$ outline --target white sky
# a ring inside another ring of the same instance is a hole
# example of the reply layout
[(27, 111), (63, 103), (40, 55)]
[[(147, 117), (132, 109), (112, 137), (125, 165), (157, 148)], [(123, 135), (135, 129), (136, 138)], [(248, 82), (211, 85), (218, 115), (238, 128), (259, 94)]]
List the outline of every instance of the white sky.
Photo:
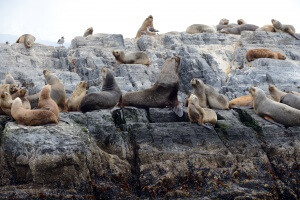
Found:
[(188, 26), (195, 23), (200, 24), (217, 25), (221, 18), (228, 18), (231, 23), (236, 23), (236, 20), (242, 18), (248, 23), (254, 24), (260, 26), (271, 23), (272, 18), (279, 20), (284, 24), (292, 24), (296, 28), (296, 32), (300, 32), (300, 0), (249, 0), (245, 1), (241, 0), (162, 0), (107, 0), (103, 1), (99, 0), (0, 0), (0, 34), (9, 34), (19, 36), (26, 33), (30, 33), (39, 39), (45, 40), (56, 41), (63, 35), (67, 41), (71, 41), (75, 36), (82, 36), (87, 27), (94, 27), (94, 33), (114, 33), (123, 34), (124, 38), (131, 38), (135, 37), (137, 31), (146, 17), (151, 14), (154, 18), (154, 27), (162, 33), (173, 31), (185, 31)]

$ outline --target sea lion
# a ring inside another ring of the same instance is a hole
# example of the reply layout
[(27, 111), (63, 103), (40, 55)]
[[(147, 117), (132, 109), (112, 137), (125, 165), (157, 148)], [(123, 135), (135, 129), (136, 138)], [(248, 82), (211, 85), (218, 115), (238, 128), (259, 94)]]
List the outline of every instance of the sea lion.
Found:
[(141, 91), (133, 92), (128, 92), (122, 96), (122, 100), (120, 104), (120, 107), (128, 106), (132, 106), (140, 108), (163, 108), (168, 106), (171, 107), (175, 107), (179, 105), (177, 97), (179, 85), (179, 74), (180, 58), (176, 56), (173, 57), (166, 59), (162, 67), (161, 71), (155, 84), (150, 88)]
[(18, 88), (16, 84), (0, 84), (0, 92), (3, 91), (5, 91), (12, 95), (13, 94), (18, 91)]
[(186, 32), (190, 34), (203, 33), (216, 33), (216, 30), (212, 27), (207, 25), (201, 24), (194, 24), (190, 26), (186, 29)]
[(147, 54), (143, 52), (139, 51), (139, 52), (128, 53), (125, 55), (124, 51), (120, 50), (114, 50), (112, 53), (116, 59), (119, 63), (130, 64), (143, 64), (147, 66), (151, 65), (150, 64), (150, 60)]
[(262, 31), (271, 32), (275, 32), (275, 30), (273, 26), (274, 25), (264, 25), (264, 26), (257, 29), (254, 31)]
[(267, 58), (276, 59), (285, 60), (286, 58), (286, 56), (279, 52), (274, 52), (268, 49), (252, 49), (247, 51), (246, 56), (247, 61), (250, 62), (256, 59), (261, 58)]
[(200, 79), (193, 78), (190, 82), (190, 84), (191, 84), (193, 88), (193, 92), (192, 93), (197, 96), (199, 103), (200, 107), (204, 108), (208, 108), (209, 107), (207, 102), (207, 98), (205, 93), (205, 89), (203, 81)]
[(42, 89), (40, 93), (38, 104), (38, 108), (41, 109), (48, 110), (54, 113), (58, 120), (59, 116), (59, 110), (58, 106), (54, 100), (50, 97), (51, 90), (51, 86), (49, 85), (45, 85)]
[(215, 88), (207, 84), (205, 84), (205, 93), (207, 98), (208, 104), (211, 108), (216, 109), (229, 109), (229, 102), (228, 98), (224, 95), (219, 93)]
[(12, 100), (11, 96), (8, 92), (2, 91), (0, 97), (1, 97), (0, 101), (0, 105), (1, 109), (3, 112), (11, 117), (12, 117), (11, 112), (11, 108), (13, 100)]
[(88, 35), (92, 35), (93, 33), (93, 27), (91, 27), (87, 29), (84, 33), (83, 37), (87, 37)]
[(238, 25), (240, 25), (247, 24), (245, 20), (242, 19), (238, 19), (237, 21)]
[(231, 34), (240, 35), (242, 31), (254, 31), (258, 28), (259, 28), (258, 26), (250, 24), (244, 24), (231, 28), (223, 28), (220, 32), (220, 33)]
[(46, 69), (42, 71), (46, 80), (47, 84), (51, 85), (51, 98), (55, 101), (62, 112), (63, 112), (67, 111), (66, 102), (66, 96), (65, 87), (61, 80), (49, 70)]
[(276, 124), (277, 123), (281, 124), (288, 127), (291, 126), (299, 126), (300, 124), (300, 110), (298, 110), (287, 105), (268, 99), (265, 94), (264, 91), (259, 88), (255, 87), (251, 87), (249, 91), (253, 97), (254, 101), (254, 109), (256, 113), (257, 114), (268, 121), (269, 121)]
[(269, 90), (270, 94), (275, 101), (288, 105), (299, 110), (300, 110), (300, 96), (296, 95), (297, 94), (288, 93), (281, 91), (273, 85), (269, 85)]
[(241, 96), (231, 100), (229, 103), (229, 108), (242, 107), (246, 107), (253, 108), (253, 99), (252, 95), (244, 95), (246, 96)]
[(11, 108), (11, 114), (13, 118), (18, 122), (16, 123), (23, 124), (29, 126), (34, 126), (50, 124), (57, 124), (58, 122), (58, 120), (54, 113), (50, 111), (46, 110), (38, 110), (40, 109), (34, 110), (28, 110), (23, 108), (21, 99), (17, 97), (13, 102)]
[(25, 47), (27, 48), (31, 48), (33, 44), (34, 43), (36, 38), (32, 35), (28, 34), (23, 34), (25, 35), (20, 36), (16, 42), (17, 43), (24, 43)]
[(5, 84), (11, 84), (18, 85), (10, 73), (11, 72), (7, 72), (5, 75), (5, 78), (3, 82)]
[(103, 81), (102, 90), (101, 92), (97, 93), (90, 93), (84, 96), (79, 105), (79, 110), (83, 112), (88, 112), (93, 110), (106, 109), (110, 109), (117, 105), (122, 95), (121, 91), (114, 77), (112, 72), (106, 68), (102, 68), (101, 72)]
[(224, 18), (223, 19), (222, 18), (217, 26), (216, 25), (217, 31), (219, 31), (224, 28), (231, 28), (239, 25), (237, 24), (232, 24), (234, 23), (229, 24), (229, 20)]
[(25, 87), (20, 87), (22, 88), (18, 88), (17, 92), (16, 92), (12, 94), (11, 95), (12, 100), (13, 100), (18, 97), (22, 100), (22, 102), (23, 108), (31, 110), (29, 109), (31, 109), (31, 105), (29, 101), (25, 96), (27, 91)]
[(271, 20), (271, 21), (276, 32), (284, 32), (290, 34), (290, 35), (298, 40), (299, 40), (299, 39), (296, 34), (296, 32), (294, 26), (290, 25), (281, 24), (280, 22), (274, 19)]
[(87, 81), (82, 81), (77, 84), (75, 89), (67, 101), (68, 112), (69, 111), (78, 111), (78, 107), (81, 101), (86, 94)]
[[(146, 34), (147, 35), (151, 36), (155, 36), (156, 34), (155, 32), (151, 32), (147, 30), (150, 28), (151, 28), (155, 30), (153, 24), (153, 16), (151, 15), (149, 15), (144, 21), (140, 28), (139, 29), (136, 35), (136, 39), (137, 38), (141, 37), (142, 33), (143, 30)], [(157, 33), (157, 30), (156, 31)]]

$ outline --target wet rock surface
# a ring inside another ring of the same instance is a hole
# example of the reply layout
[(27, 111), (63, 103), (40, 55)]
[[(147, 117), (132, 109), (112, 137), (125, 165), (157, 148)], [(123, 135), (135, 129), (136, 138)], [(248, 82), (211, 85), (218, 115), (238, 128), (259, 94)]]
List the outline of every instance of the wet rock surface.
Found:
[[(299, 199), (300, 195), (300, 127), (283, 128), (270, 123), (259, 117), (250, 109), (217, 110), (218, 122), (214, 129), (208, 129), (189, 122), (186, 110), (181, 118), (175, 115), (171, 108), (157, 109), (117, 108), (110, 110), (103, 110), (85, 113), (75, 112), (60, 113), (59, 125), (30, 127), (17, 124), (7, 116), (0, 116), (0, 199), (134, 199), (185, 198), (222, 199)], [(283, 33), (245, 32), (240, 36), (219, 34), (199, 34), (191, 35), (184, 33), (160, 35), (154, 38), (143, 36), (139, 39), (123, 39), (122, 35), (97, 34), (85, 38), (76, 36), (69, 49), (34, 44), (31, 49), (27, 49), (21, 44), (5, 45), (0, 43), (0, 80), (8, 70), (22, 86), (26, 86), (31, 94), (38, 92), (45, 83), (42, 71), (46, 68), (56, 73), (66, 86), (67, 97), (71, 94), (79, 80), (87, 80), (91, 91), (100, 91), (102, 81), (99, 70), (103, 67), (109, 67), (114, 73), (122, 92), (135, 91), (147, 88), (154, 84), (165, 58), (175, 55), (181, 56), (179, 101), (183, 104), (185, 98), (192, 88), (189, 83), (192, 78), (201, 78), (204, 82), (212, 85), (231, 99), (240, 95), (248, 94), (248, 87), (255, 85), (266, 91), (268, 84), (272, 83), (282, 90), (299, 92), (300, 78), (300, 42)], [(117, 64), (111, 52), (116, 49), (122, 49), (128, 51), (145, 51), (151, 59), (150, 66)], [(258, 59), (248, 64), (245, 58), (246, 50), (260, 47), (282, 52), (287, 55), (287, 60)]]

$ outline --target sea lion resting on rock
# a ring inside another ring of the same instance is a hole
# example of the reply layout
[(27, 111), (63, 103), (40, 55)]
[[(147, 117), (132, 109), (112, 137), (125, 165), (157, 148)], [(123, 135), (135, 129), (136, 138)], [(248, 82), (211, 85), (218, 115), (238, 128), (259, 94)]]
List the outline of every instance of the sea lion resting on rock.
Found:
[(264, 91), (259, 88), (255, 87), (251, 87), (249, 92), (250, 92), (254, 99), (254, 109), (256, 113), (257, 114), (267, 120), (273, 123), (279, 123), (285, 126), (299, 126), (300, 124), (300, 110), (298, 110), (287, 105), (280, 103), (274, 101), (267, 98), (264, 92)]
[(93, 33), (93, 27), (91, 27), (87, 29), (84, 33), (83, 37), (87, 37), (88, 35), (92, 35)]
[(259, 28), (258, 26), (250, 24), (244, 24), (231, 28), (224, 28), (219, 32), (222, 33), (231, 34), (240, 35), (242, 31), (254, 31), (258, 28)]
[(299, 110), (300, 110), (300, 96), (299, 96), (295, 94), (283, 92), (281, 91), (273, 85), (269, 85), (269, 90), (270, 94), (275, 101), (288, 105)]
[(170, 107), (174, 107), (178, 106), (178, 101), (177, 97), (179, 85), (179, 75), (178, 75), (180, 63), (180, 58), (176, 56), (166, 59), (162, 67), (161, 71), (155, 84), (150, 88), (141, 91), (133, 92), (128, 92), (122, 96), (122, 101), (120, 104), (121, 107), (128, 106), (133, 106), (139, 108), (163, 108), (168, 106)]
[(250, 49), (252, 50), (248, 50), (246, 54), (247, 61), (250, 62), (256, 59), (261, 58), (268, 58), (284, 60), (286, 59), (286, 56), (279, 52), (274, 52), (268, 49)]
[(11, 72), (7, 72), (5, 76), (5, 78), (3, 82), (5, 84), (11, 84), (18, 85), (10, 73)]
[(25, 47), (27, 48), (31, 48), (35, 40), (35, 37), (29, 34), (25, 34), (21, 36), (20, 36), (16, 42), (17, 43), (24, 43)]
[(280, 22), (274, 19), (271, 20), (271, 21), (276, 32), (284, 32), (290, 34), (290, 35), (298, 40), (300, 39), (296, 36), (296, 32), (294, 26), (290, 25), (281, 24)]
[(147, 66), (151, 65), (150, 64), (150, 60), (147, 54), (143, 52), (139, 51), (140, 52), (129, 53), (125, 55), (124, 51), (120, 50), (115, 50), (112, 52), (117, 61), (121, 63), (128, 64), (143, 64)]
[(117, 105), (122, 95), (121, 91), (116, 81), (115, 80), (113, 75), (111, 71), (110, 71), (106, 68), (102, 68), (101, 72), (103, 80), (102, 91), (98, 93), (90, 93), (84, 96), (79, 105), (79, 110), (83, 112), (87, 112), (95, 110), (104, 109), (110, 109)]
[(190, 26), (186, 29), (186, 32), (190, 34), (203, 33), (216, 33), (216, 29), (210, 26), (202, 24), (194, 24)]
[(68, 112), (69, 111), (78, 111), (78, 107), (83, 98), (86, 94), (87, 81), (82, 81), (77, 84), (75, 89), (67, 101)]
[(224, 28), (232, 28), (238, 26), (238, 24), (229, 24), (229, 20), (224, 18), (223, 19), (222, 18), (217, 26), (216, 25), (217, 31), (219, 31)]
[(257, 29), (254, 31), (262, 31), (271, 32), (275, 32), (275, 30), (273, 26), (274, 25), (264, 25), (264, 26)]
[(54, 113), (58, 120), (59, 114), (59, 110), (58, 106), (54, 100), (50, 97), (51, 90), (51, 86), (49, 85), (47, 85), (43, 87), (40, 93), (38, 104), (38, 108), (48, 110)]
[[(193, 94), (191, 94), (188, 98), (187, 102), (188, 104), (188, 115), (191, 123), (196, 122), (200, 125), (205, 125), (203, 124), (209, 123), (213, 125), (213, 126), (216, 124), (217, 120), (217, 115), (215, 111), (211, 109), (207, 108), (201, 108), (198, 103), (199, 101), (197, 96)], [(206, 125), (205, 127), (207, 127)]]
[(61, 110), (63, 112), (67, 111), (66, 102), (66, 96), (65, 87), (61, 80), (49, 70), (46, 69), (42, 71), (46, 80), (47, 84), (51, 85), (51, 98), (56, 102), (58, 106)]
[(11, 108), (11, 114), (13, 118), (18, 122), (16, 123), (23, 124), (29, 126), (35, 126), (49, 124), (57, 124), (58, 122), (58, 120), (54, 113), (50, 111), (46, 110), (28, 110), (23, 108), (21, 99), (17, 97), (13, 102)]
[[(154, 32), (158, 32), (158, 30), (154, 29), (153, 22), (153, 16), (151, 15), (149, 15), (144, 21), (142, 25), (139, 29), (136, 35), (136, 39), (137, 38), (141, 37), (143, 31), (146, 35), (152, 36), (154, 36), (157, 34)], [(150, 31), (151, 30), (153, 31)]]
[(253, 99), (252, 95), (244, 95), (246, 96), (241, 96), (231, 100), (229, 103), (229, 108), (242, 107), (246, 107), (253, 108)]

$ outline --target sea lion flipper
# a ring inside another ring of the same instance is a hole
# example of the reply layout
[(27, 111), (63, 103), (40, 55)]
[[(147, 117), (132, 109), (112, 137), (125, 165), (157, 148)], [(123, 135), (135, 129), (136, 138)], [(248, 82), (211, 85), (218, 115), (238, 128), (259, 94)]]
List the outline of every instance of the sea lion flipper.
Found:
[(183, 115), (183, 110), (181, 106), (182, 105), (177, 105), (179, 106), (173, 107), (174, 114), (175, 113), (178, 117), (182, 117)]
[(267, 121), (278, 126), (282, 128), (285, 128), (284, 125), (281, 124), (276, 122), (270, 117), (266, 115), (264, 115), (263, 118)]
[(299, 38), (297, 37), (295, 32), (294, 32), (290, 29), (288, 29), (287, 32), (296, 39), (299, 40)]

